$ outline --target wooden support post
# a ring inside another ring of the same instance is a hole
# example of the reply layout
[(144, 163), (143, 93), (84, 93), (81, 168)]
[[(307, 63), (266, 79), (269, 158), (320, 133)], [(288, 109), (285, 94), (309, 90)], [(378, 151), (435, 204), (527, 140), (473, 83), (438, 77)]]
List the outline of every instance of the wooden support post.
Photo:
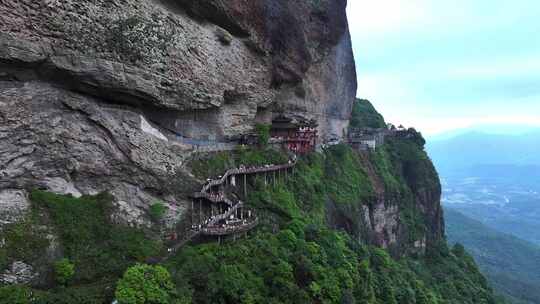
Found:
[(273, 172), (273, 176), (274, 188), (276, 185), (276, 175), (274, 170)]
[(202, 222), (202, 201), (203, 200), (199, 199), (199, 224), (203, 223)]
[(194, 201), (192, 198), (191, 205), (191, 224), (193, 227), (194, 223)]
[(244, 174), (244, 197), (247, 197), (247, 174)]

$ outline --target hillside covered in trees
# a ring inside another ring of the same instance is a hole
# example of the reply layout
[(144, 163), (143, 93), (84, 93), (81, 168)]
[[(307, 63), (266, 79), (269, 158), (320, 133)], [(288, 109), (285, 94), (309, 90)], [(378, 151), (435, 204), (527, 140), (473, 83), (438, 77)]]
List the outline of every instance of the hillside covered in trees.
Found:
[[(124, 303), (422, 303), (497, 303), (489, 286), (472, 259), (460, 245), (449, 247), (431, 218), (419, 208), (421, 202), (414, 193), (424, 193), (439, 184), (423, 148), (409, 138), (390, 139), (376, 151), (359, 153), (342, 144), (300, 158), (293, 175), (278, 184), (266, 187), (261, 179), (250, 182), (247, 202), (263, 219), (258, 228), (241, 239), (227, 240), (221, 244), (211, 241), (194, 242), (184, 247), (170, 259), (160, 264), (165, 268), (142, 267), (149, 258), (165, 254), (167, 245), (155, 237), (159, 229), (159, 223), (150, 230), (123, 227), (110, 223), (110, 197), (106, 194), (76, 198), (39, 191), (31, 192), (32, 212), (23, 222), (10, 226), (1, 233), (7, 244), (0, 251), (0, 266), (14, 260), (23, 260), (47, 275), (31, 286), (5, 286), (0, 289), (0, 303), (109, 303), (115, 298)], [(193, 160), (191, 165), (196, 174), (205, 175), (237, 164), (262, 163), (270, 159), (280, 161), (279, 152), (256, 150), (228, 152)], [(396, 223), (388, 224), (389, 218), (366, 220), (365, 216), (384, 215), (381, 211), (374, 212), (379, 201), (387, 197), (395, 198), (386, 209), (393, 210)], [(395, 229), (384, 232), (391, 241), (382, 243), (375, 226), (389, 225)], [(419, 240), (426, 240), (426, 246), (416, 246)], [(54, 240), (47, 236), (53, 231), (58, 235)], [(156, 292), (139, 292), (151, 287)]]
[(511, 235), (491, 229), (479, 221), (474, 220), (451, 208), (445, 208), (445, 218), (449, 243), (461, 243), (472, 255), (496, 292), (504, 295), (513, 303), (533, 304), (540, 303), (540, 290), (536, 287), (540, 285), (540, 247)]

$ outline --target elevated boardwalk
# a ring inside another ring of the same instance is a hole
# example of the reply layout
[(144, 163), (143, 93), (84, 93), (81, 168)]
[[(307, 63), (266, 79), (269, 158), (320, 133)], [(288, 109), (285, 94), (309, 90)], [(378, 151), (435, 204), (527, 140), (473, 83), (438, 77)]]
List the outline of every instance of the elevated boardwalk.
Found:
[(192, 193), (192, 197), (196, 199), (205, 199), (214, 203), (222, 203), (220, 202), (227, 204), (228, 206), (232, 206), (236, 204), (233, 201), (229, 199), (222, 193), (217, 194), (213, 194), (205, 192), (197, 192), (193, 194)]
[(225, 172), (221, 178), (211, 181), (204, 185), (201, 191), (201, 193), (207, 192), (210, 188), (221, 185), (225, 183), (229, 177), (236, 175), (247, 175), (278, 171), (287, 169), (291, 168), (295, 166), (297, 162), (296, 157), (295, 159), (286, 164), (278, 165), (268, 165), (256, 167), (236, 168), (230, 169)]
[[(235, 201), (228, 198), (224, 192), (212, 193), (211, 190), (213, 187), (220, 186), (226, 183), (230, 177), (238, 175), (249, 175), (280, 171), (292, 168), (297, 164), (296, 156), (287, 163), (279, 165), (267, 165), (255, 167), (244, 167), (229, 169), (218, 179), (209, 181), (202, 187), (201, 191), (192, 194), (192, 198), (197, 199), (203, 199), (215, 204), (223, 203), (228, 206), (227, 210), (221, 214), (209, 217), (197, 224), (193, 224), (190, 230), (185, 233), (183, 238), (175, 242), (169, 249), (167, 255), (163, 257), (160, 261), (164, 261), (173, 256), (176, 252), (195, 238), (201, 235), (214, 236), (218, 237), (243, 233), (249, 231), (258, 225), (259, 221), (258, 217), (252, 216), (250, 210), (248, 218), (243, 218), (242, 208), (246, 206), (241, 200)], [(236, 212), (240, 209), (240, 219), (236, 218)], [(224, 221), (224, 224), (217, 224)]]
[[(224, 213), (210, 218), (206, 221), (204, 225), (194, 227), (186, 233), (184, 237), (176, 242), (173, 246), (169, 248), (169, 251), (166, 256), (161, 259), (161, 261), (165, 261), (174, 255), (177, 251), (188, 243), (196, 237), (201, 234), (210, 235), (222, 235), (220, 234), (212, 234), (208, 232), (214, 229), (218, 229), (218, 227), (213, 227), (218, 221), (224, 220), (228, 218), (241, 207), (245, 205), (240, 201), (235, 205)], [(243, 230), (239, 232), (249, 231), (257, 225), (250, 226), (246, 231), (247, 225), (245, 225)], [(224, 235), (231, 234), (229, 233), (223, 234)]]
[(230, 225), (223, 227), (205, 227), (201, 229), (201, 233), (205, 235), (214, 236), (222, 236), (241, 233), (246, 232), (252, 229), (258, 225), (258, 218), (255, 218), (254, 220), (242, 222), (241, 224), (237, 225)]

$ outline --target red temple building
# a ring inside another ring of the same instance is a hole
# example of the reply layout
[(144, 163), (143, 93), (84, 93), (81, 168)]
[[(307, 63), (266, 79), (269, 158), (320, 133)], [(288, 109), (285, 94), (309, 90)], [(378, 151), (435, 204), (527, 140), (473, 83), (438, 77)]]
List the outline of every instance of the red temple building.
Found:
[(306, 123), (295, 123), (291, 119), (280, 117), (273, 120), (271, 130), (271, 142), (274, 143), (281, 144), (290, 151), (299, 154), (305, 154), (315, 150), (317, 141), (317, 131), (316, 124), (312, 122)]

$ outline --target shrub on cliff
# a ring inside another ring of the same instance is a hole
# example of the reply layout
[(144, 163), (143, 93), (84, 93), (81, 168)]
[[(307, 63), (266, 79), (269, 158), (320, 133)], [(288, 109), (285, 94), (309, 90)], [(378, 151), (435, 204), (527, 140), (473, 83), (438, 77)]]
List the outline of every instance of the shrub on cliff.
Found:
[(162, 201), (157, 200), (159, 201), (155, 201), (150, 207), (148, 212), (151, 218), (154, 222), (158, 222), (162, 219), (166, 212), (166, 208)]
[(262, 147), (266, 147), (268, 144), (270, 137), (270, 125), (262, 124), (257, 124), (256, 126), (256, 130), (258, 138), (259, 145)]
[(46, 257), (46, 251), (51, 242), (47, 239), (46, 232), (33, 222), (31, 215), (29, 217), (20, 222), (7, 225), (0, 230), (0, 239), (3, 243), (0, 247), (0, 270), (4, 269), (10, 262), (17, 261), (24, 261), (30, 264), (40, 264)]
[(54, 268), (55, 276), (57, 282), (62, 285), (65, 285), (71, 280), (75, 273), (75, 264), (71, 263), (69, 259), (65, 258), (58, 261), (54, 264)]

